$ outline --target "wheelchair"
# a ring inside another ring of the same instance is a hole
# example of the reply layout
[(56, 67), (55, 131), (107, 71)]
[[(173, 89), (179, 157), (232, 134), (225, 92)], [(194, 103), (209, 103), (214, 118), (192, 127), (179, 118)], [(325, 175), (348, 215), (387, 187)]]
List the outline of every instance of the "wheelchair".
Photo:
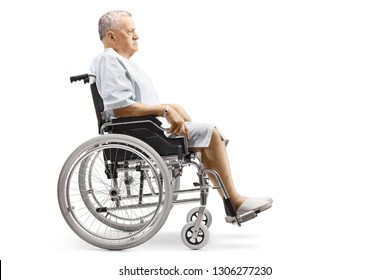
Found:
[[(239, 216), (234, 209), (220, 176), (216, 171), (203, 167), (197, 155), (189, 150), (185, 136), (168, 137), (159, 120), (152, 116), (105, 119), (103, 113), (104, 109), (103, 102), (97, 89), (94, 76), (89, 73), (70, 77), (71, 82), (82, 81), (90, 86), (98, 124), (99, 135), (82, 144), (72, 152), (65, 162), (60, 173), (58, 183), (58, 201), (61, 212), (69, 227), (83, 240), (96, 247), (111, 250), (120, 250), (132, 248), (146, 242), (156, 234), (164, 224), (173, 206), (177, 204), (190, 203), (200, 203), (189, 212), (181, 232), (181, 239), (186, 246), (192, 249), (199, 249), (205, 246), (209, 239), (209, 228), (212, 222), (212, 216), (206, 208), (208, 194), (210, 189), (218, 189), (222, 190), (227, 222), (239, 226), (244, 222), (256, 217), (258, 213), (251, 211)], [(197, 181), (191, 187), (184, 189), (180, 186), (180, 179), (186, 166), (195, 166)], [(212, 186), (208, 183), (210, 173), (217, 179), (218, 185)]]

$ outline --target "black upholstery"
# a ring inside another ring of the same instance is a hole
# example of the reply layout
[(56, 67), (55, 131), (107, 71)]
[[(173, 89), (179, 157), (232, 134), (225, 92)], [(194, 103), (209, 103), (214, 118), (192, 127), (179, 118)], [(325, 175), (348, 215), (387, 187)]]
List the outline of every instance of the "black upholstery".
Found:
[(152, 116), (146, 116), (144, 117), (135, 117), (114, 119), (112, 122), (111, 131), (113, 133), (124, 134), (132, 136), (142, 140), (154, 148), (160, 155), (164, 156), (173, 155), (177, 155), (181, 158), (185, 154), (187, 153), (186, 148), (185, 137), (179, 137), (171, 138), (166, 136), (164, 132), (160, 127), (161, 123), (158, 119)]
[(90, 84), (91, 91), (94, 104), (96, 116), (97, 117), (99, 133), (101, 127), (104, 123), (103, 118), (104, 106), (103, 101), (99, 93), (97, 88), (96, 83), (91, 83), (93, 84)]

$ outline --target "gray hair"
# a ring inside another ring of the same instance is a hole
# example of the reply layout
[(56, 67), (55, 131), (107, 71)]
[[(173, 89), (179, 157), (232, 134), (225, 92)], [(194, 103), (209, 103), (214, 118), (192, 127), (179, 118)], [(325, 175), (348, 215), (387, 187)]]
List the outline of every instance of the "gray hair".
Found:
[(103, 40), (106, 36), (108, 31), (113, 29), (117, 29), (118, 27), (118, 19), (122, 16), (127, 16), (131, 17), (132, 16), (129, 12), (122, 10), (118, 10), (116, 11), (110, 11), (104, 14), (100, 19), (98, 23), (98, 30), (100, 38), (100, 40)]

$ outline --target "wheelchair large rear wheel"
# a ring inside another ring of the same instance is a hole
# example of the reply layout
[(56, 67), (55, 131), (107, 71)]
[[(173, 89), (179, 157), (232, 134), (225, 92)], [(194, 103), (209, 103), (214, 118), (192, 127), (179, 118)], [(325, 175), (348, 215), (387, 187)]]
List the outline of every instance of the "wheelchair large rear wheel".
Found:
[(79, 146), (69, 157), (65, 163), (61, 172), (58, 184), (58, 198), (61, 211), (67, 223), (76, 234), (88, 243), (98, 247), (113, 250), (120, 250), (137, 246), (145, 242), (155, 235), (164, 224), (172, 205), (171, 175), (165, 163), (155, 150), (145, 143), (130, 136), (115, 134), (97, 136)]

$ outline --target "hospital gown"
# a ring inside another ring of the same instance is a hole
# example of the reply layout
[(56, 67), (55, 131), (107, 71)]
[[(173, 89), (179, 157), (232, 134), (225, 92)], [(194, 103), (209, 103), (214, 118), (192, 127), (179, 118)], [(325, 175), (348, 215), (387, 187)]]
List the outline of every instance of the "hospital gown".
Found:
[[(96, 76), (96, 85), (104, 103), (105, 115), (109, 118), (115, 118), (114, 109), (130, 106), (136, 103), (140, 103), (153, 105), (160, 104), (158, 96), (149, 77), (132, 61), (122, 56), (111, 48), (106, 48), (104, 52), (95, 57), (91, 64), (91, 73)], [(188, 142), (189, 147), (208, 147), (209, 145), (213, 130), (216, 126), (212, 124), (202, 123), (186, 122), (190, 133), (190, 138)], [(220, 131), (221, 138), (227, 143), (227, 140)]]

